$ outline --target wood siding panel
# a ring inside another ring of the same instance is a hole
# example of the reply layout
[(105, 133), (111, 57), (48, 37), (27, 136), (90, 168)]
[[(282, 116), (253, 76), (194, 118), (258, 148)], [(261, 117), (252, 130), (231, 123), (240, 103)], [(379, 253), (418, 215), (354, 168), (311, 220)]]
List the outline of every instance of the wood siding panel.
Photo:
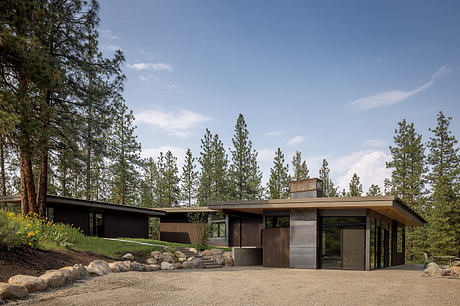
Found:
[(54, 222), (58, 222), (71, 225), (78, 227), (83, 230), (86, 235), (90, 234), (89, 233), (89, 215), (88, 208), (71, 206), (58, 205), (54, 206), (48, 204), (48, 207), (54, 208)]
[(143, 214), (134, 214), (120, 213), (112, 211), (104, 211), (104, 223), (105, 237), (114, 238), (120, 237), (139, 238), (148, 238), (148, 216)]
[[(247, 219), (243, 217), (241, 221), (241, 230), (243, 238), (242, 241), (242, 246), (254, 246), (259, 248), (262, 247), (261, 237), (261, 231), (263, 227), (262, 218), (260, 220), (252, 219)], [(240, 221), (239, 217), (230, 217), (229, 224), (229, 246), (240, 247)]]
[(262, 231), (263, 233), (263, 267), (274, 267), (287, 268), (289, 267), (290, 247), (289, 248), (290, 240), (290, 228), (266, 228)]
[(195, 244), (199, 243), (200, 233), (200, 228), (201, 224), (190, 223), (182, 222), (160, 222), (160, 240), (163, 241), (191, 244)]

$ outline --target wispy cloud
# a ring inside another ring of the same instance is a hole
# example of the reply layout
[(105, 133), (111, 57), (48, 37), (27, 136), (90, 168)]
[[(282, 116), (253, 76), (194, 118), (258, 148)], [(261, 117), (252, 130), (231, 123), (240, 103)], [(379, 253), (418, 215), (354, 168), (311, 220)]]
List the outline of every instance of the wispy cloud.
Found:
[(353, 108), (357, 111), (369, 110), (370, 109), (388, 106), (401, 102), (408, 99), (408, 98), (429, 88), (433, 83), (435, 79), (448, 74), (452, 72), (452, 68), (444, 64), (438, 71), (434, 73), (429, 81), (422, 85), (412, 90), (393, 90), (381, 92), (375, 95), (370, 96), (357, 99), (349, 104)]
[(141, 74), (143, 75), (139, 75), (139, 79), (143, 82), (150, 81), (148, 80), (153, 80), (155, 82), (159, 82), (159, 78), (151, 74)]
[(295, 145), (303, 142), (307, 139), (303, 136), (296, 136), (292, 138), (286, 143), (289, 145)]
[(161, 70), (167, 71), (171, 71), (173, 70), (171, 65), (163, 63), (149, 63), (139, 62), (141, 63), (127, 64), (127, 67), (138, 71), (144, 70), (163, 71)]
[(102, 37), (113, 40), (115, 40), (119, 38), (115, 35), (113, 33), (111, 30), (107, 30), (101, 29), (103, 30), (99, 30), (99, 34), (100, 33)]
[(282, 130), (273, 130), (275, 131), (270, 131), (265, 133), (264, 136), (267, 137), (273, 137), (282, 135), (285, 132)]
[(177, 163), (178, 161), (178, 167), (181, 169), (185, 159), (186, 151), (184, 148), (166, 145), (158, 147), (150, 148), (149, 148), (142, 150), (141, 155), (142, 158), (146, 158), (151, 157), (155, 159), (159, 156), (161, 151), (164, 155), (167, 151), (171, 151), (174, 156), (178, 158)]
[(151, 110), (147, 110), (134, 114), (137, 122), (150, 125), (164, 131), (170, 135), (181, 137), (187, 137), (191, 134), (193, 129), (212, 119), (211, 118), (203, 114), (198, 113), (185, 109), (166, 110), (159, 107)]
[(362, 144), (366, 147), (381, 147), (385, 145), (387, 143), (384, 140), (380, 139), (370, 139), (366, 141)]
[(107, 51), (114, 51), (121, 50), (121, 47), (117, 45), (111, 44), (101, 44), (101, 49)]

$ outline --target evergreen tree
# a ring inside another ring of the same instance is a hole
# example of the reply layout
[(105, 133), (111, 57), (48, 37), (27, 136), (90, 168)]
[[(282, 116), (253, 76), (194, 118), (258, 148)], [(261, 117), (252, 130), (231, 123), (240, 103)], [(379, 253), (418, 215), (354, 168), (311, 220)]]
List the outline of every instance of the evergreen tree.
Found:
[(179, 183), (180, 182), (179, 173), (177, 165), (177, 157), (173, 156), (172, 152), (168, 150), (165, 155), (164, 160), (164, 167), (162, 167), (162, 176), (164, 192), (163, 194), (164, 198), (164, 207), (171, 207), (177, 205), (180, 198), (180, 194)]
[(213, 145), (212, 134), (207, 128), (205, 134), (201, 142), (201, 149), (200, 156), (198, 160), (201, 167), (198, 190), (197, 194), (198, 204), (201, 206), (206, 205), (210, 201), (211, 197), (212, 188), (213, 180)]
[(363, 192), (363, 188), (361, 183), (360, 182), (359, 176), (355, 173), (354, 173), (352, 178), (349, 184), (349, 189), (348, 196), (353, 197), (359, 197), (361, 196)]
[(212, 141), (212, 178), (211, 201), (219, 201), (228, 200), (229, 189), (228, 174), (228, 160), (226, 152), (222, 142), (217, 134), (215, 134)]
[(460, 202), (459, 198), (460, 170), (460, 162), (458, 141), (449, 129), (451, 117), (446, 118), (444, 114), (440, 112), (437, 117), (437, 127), (429, 130), (433, 133), (427, 145), (429, 149), (428, 160), (431, 170), (426, 177), (432, 189), (432, 194), (429, 200), (431, 208), (428, 219), (430, 228), (428, 234), (428, 241), (433, 254), (438, 254), (458, 256), (460, 253)]
[(328, 166), (328, 162), (324, 159), (323, 158), (322, 166), (319, 171), (319, 177), (322, 181), (323, 185), (323, 196), (326, 197), (337, 197), (339, 196), (338, 187), (334, 187), (334, 185), (331, 178), (330, 177), (330, 170)]
[(186, 202), (186, 205), (190, 207), (192, 205), (192, 201), (196, 198), (198, 173), (195, 169), (195, 163), (194, 165), (195, 160), (190, 149), (187, 148), (185, 161), (182, 170), (181, 182), (182, 192), (182, 200)]
[(292, 164), (294, 174), (292, 178), (292, 180), (296, 181), (297, 180), (304, 180), (309, 178), (309, 171), (305, 159), (303, 162), (302, 159), (301, 152), (297, 150), (294, 156), (293, 155)]
[(249, 134), (245, 120), (242, 114), (239, 114), (235, 128), (235, 133), (232, 139), (233, 145), (233, 150), (231, 150), (232, 160), (229, 170), (231, 197), (238, 200), (251, 199), (256, 199), (260, 197), (261, 191), (261, 173), (257, 164), (257, 152), (252, 147), (252, 143), (249, 139)]
[(118, 102), (119, 107), (118, 111), (114, 119), (114, 124), (110, 141), (111, 156), (112, 162), (110, 168), (112, 176), (111, 187), (111, 200), (115, 203), (122, 205), (127, 205), (134, 204), (136, 199), (136, 191), (139, 184), (138, 175), (138, 168), (141, 162), (140, 157), (140, 145), (136, 139), (133, 113), (129, 110), (122, 100)]
[(367, 190), (366, 196), (382, 196), (382, 194), (381, 190), (379, 186), (374, 184), (371, 184), (368, 191)]
[(291, 179), (289, 175), (289, 165), (285, 163), (285, 159), (284, 155), (279, 148), (278, 148), (275, 154), (273, 167), (270, 170), (270, 177), (267, 188), (269, 193), (269, 199), (284, 199), (289, 198), (290, 192), (290, 181)]
[(159, 181), (159, 172), (156, 164), (153, 158), (150, 157), (143, 161), (143, 178), (141, 184), (141, 207), (158, 207), (158, 200), (156, 191), (157, 185)]

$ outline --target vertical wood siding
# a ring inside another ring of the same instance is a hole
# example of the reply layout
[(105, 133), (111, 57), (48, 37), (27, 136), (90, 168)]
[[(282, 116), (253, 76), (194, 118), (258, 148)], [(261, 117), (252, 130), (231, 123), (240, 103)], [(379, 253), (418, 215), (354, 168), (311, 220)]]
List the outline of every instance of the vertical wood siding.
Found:
[(174, 242), (179, 243), (194, 244), (199, 243), (200, 229), (200, 224), (181, 222), (160, 222), (160, 240), (163, 241)]
[(290, 228), (265, 228), (263, 231), (263, 267), (274, 267), (287, 268), (289, 267), (290, 237)]

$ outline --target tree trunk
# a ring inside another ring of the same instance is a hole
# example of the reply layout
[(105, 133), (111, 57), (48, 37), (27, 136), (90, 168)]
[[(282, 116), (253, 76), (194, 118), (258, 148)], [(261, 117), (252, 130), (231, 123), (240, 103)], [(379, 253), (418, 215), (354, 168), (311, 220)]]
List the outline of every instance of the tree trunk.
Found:
[[(5, 196), (7, 195), (6, 190), (6, 184), (5, 165), (5, 157), (4, 146), (3, 141), (0, 141), (0, 152), (1, 180), (1, 186), (2, 190), (1, 191), (3, 196)], [(6, 211), (7, 207), (7, 203), (3, 203), (3, 207)]]
[(38, 182), (38, 188), (37, 199), (38, 211), (39, 217), (43, 218), (46, 217), (46, 202), (48, 182), (48, 152), (49, 148), (48, 144), (49, 130), (49, 108), (51, 101), (51, 90), (47, 89), (46, 91), (45, 98), (41, 106), (42, 126), (42, 130), (40, 136), (40, 172)]
[(24, 171), (23, 160), (21, 156), (20, 161), (20, 172), (21, 192), (21, 212), (23, 215), (27, 215), (29, 211), (29, 207), (27, 193), (27, 187), (25, 182), (25, 178)]
[(29, 213), (38, 213), (38, 211), (36, 203), (36, 197), (35, 186), (32, 169), (32, 164), (31, 159), (28, 153), (24, 152), (22, 155), (23, 163), (23, 168), (24, 178), (27, 194), (27, 198), (29, 206)]

